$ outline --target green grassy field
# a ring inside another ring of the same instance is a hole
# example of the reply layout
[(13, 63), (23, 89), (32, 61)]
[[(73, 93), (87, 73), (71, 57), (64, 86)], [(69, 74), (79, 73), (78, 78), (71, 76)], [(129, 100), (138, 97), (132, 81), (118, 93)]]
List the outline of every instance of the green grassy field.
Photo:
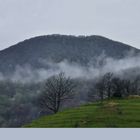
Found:
[(108, 101), (104, 101), (102, 105), (99, 103), (95, 103), (82, 106), (78, 108), (71, 109), (61, 112), (58, 113), (54, 115), (46, 116), (40, 118), (25, 126), (23, 127), (40, 128), (130, 128), (140, 128), (140, 98), (130, 98), (132, 99), (114, 100)]

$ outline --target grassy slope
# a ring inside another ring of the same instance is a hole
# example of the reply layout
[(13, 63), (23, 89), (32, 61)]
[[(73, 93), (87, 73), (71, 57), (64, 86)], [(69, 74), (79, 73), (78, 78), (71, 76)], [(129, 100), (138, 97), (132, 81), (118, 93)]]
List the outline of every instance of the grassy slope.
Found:
[(139, 127), (140, 129), (140, 98), (136, 98), (134, 99), (116, 100), (108, 101), (104, 101), (103, 105), (101, 105), (98, 103), (91, 104), (79, 107), (79, 108), (72, 109), (64, 111), (54, 115), (42, 117), (34, 121), (30, 124), (25, 126), (25, 127), (50, 128), (71, 128), (80, 127), (85, 128), (83, 127), (90, 128), (97, 128), (120, 127), (118, 128)]

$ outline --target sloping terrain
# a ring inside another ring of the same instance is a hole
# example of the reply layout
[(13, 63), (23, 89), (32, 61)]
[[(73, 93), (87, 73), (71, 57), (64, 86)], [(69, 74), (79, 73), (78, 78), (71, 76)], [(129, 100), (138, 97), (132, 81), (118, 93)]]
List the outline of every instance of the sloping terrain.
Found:
[(89, 105), (82, 106), (78, 108), (66, 110), (57, 114), (53, 115), (47, 116), (42, 117), (23, 127), (40, 128), (74, 128), (78, 127), (85, 128), (111, 128), (130, 128), (128, 127), (135, 128), (140, 128), (140, 98), (138, 97), (139, 98), (134, 98), (119, 100), (103, 101), (105, 102), (101, 105), (100, 103), (87, 104)]

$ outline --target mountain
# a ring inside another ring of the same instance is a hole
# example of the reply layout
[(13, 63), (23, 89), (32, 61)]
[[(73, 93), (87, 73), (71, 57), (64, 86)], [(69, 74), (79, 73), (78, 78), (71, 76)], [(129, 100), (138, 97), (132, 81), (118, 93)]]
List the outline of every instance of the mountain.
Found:
[(140, 53), (140, 50), (125, 44), (111, 40), (101, 36), (81, 36), (75, 37), (77, 36), (57, 35), (48, 35), (44, 36), (41, 36), (32, 38), (19, 43), (8, 48), (4, 50), (0, 51), (0, 72), (6, 74), (14, 72), (17, 66), (22, 66), (29, 65), (33, 68), (47, 68), (47, 66), (43, 63), (46, 62), (51, 62), (49, 61), (56, 63), (66, 60), (70, 62), (76, 62), (81, 64), (84, 65), (88, 64), (91, 61), (95, 61), (97, 57), (103, 54), (105, 56), (117, 59), (125, 57), (128, 52), (132, 51), (136, 54)]

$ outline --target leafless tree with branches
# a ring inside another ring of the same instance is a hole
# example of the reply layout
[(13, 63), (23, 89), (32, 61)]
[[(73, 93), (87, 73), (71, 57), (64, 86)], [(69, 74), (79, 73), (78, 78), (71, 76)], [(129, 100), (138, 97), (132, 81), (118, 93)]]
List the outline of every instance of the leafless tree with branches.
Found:
[(44, 89), (40, 97), (39, 102), (40, 105), (43, 110), (47, 110), (48, 109), (55, 113), (57, 113), (59, 111), (60, 107), (63, 103), (64, 101), (72, 99), (74, 95), (75, 85), (72, 79), (68, 77), (69, 78), (65, 77), (64, 73), (60, 73), (60, 74), (53, 76), (46, 81)]

